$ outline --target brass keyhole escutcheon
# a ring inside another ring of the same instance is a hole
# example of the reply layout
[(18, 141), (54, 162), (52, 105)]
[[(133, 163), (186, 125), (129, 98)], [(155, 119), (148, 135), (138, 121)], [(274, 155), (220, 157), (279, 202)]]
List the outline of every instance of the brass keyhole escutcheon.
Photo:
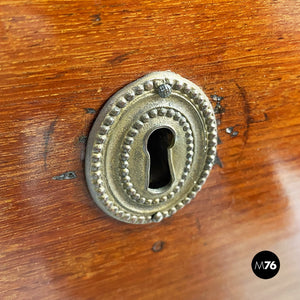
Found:
[(172, 72), (153, 72), (133, 82), (120, 90), (107, 101), (96, 120), (90, 133), (87, 146), (85, 167), (87, 184), (92, 197), (97, 204), (104, 212), (120, 221), (137, 224), (143, 224), (160, 221), (164, 218), (169, 217), (190, 202), (201, 188), (210, 172), (215, 159), (217, 140), (216, 121), (212, 107), (208, 99), (200, 87)]
[(174, 142), (174, 134), (170, 129), (166, 128), (159, 128), (152, 132), (148, 139), (147, 144), (147, 148), (150, 158), (149, 176), (149, 181), (148, 187), (150, 190), (160, 192), (170, 184), (172, 180), (169, 157), (169, 149), (173, 146)]

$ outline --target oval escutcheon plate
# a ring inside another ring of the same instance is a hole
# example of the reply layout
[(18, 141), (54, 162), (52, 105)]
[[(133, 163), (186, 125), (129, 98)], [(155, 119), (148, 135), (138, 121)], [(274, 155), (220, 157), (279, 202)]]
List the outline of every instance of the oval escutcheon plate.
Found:
[(89, 136), (86, 154), (86, 178), (89, 190), (95, 202), (107, 214), (123, 222), (139, 224), (157, 222), (172, 215), (191, 201), (204, 183), (214, 163), (216, 153), (217, 137), (217, 130), (215, 116), (210, 102), (200, 87), (172, 72), (165, 71), (151, 73), (131, 83), (112, 96), (106, 103), (95, 122)]

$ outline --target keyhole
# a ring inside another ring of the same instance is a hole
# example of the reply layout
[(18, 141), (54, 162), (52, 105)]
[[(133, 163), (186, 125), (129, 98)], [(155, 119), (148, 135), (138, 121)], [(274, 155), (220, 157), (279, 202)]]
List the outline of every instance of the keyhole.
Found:
[(168, 158), (168, 149), (174, 145), (174, 136), (171, 130), (166, 128), (161, 128), (156, 130), (149, 136), (147, 145), (147, 149), (149, 153), (150, 157), (149, 183), (148, 188), (153, 189), (158, 189), (166, 186), (171, 183), (172, 179), (170, 169)]

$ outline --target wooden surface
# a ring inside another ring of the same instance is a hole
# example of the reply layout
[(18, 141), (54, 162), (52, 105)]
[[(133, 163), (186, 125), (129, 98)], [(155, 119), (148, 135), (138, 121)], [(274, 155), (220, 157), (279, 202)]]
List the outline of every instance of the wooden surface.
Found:
[[(300, 92), (300, 2), (292, 0), (240, 1), (208, 0), (186, 1), (111, 0), (103, 1), (26, 1), (0, 0), (0, 146), (1, 180), (0, 191), (0, 299), (299, 299), (300, 289)], [(147, 73), (156, 70), (171, 70), (202, 86), (207, 94), (223, 97), (221, 104), (225, 112), (218, 114), (220, 143), (217, 150), (221, 162), (215, 166), (203, 189), (187, 207), (162, 223), (142, 226), (124, 224), (107, 217), (93, 202), (88, 193), (83, 173), (84, 143), (92, 123), (105, 101), (121, 87)], [(255, 277), (250, 266), (253, 255), (265, 249), (275, 252), (280, 259), (281, 269), (274, 279), (266, 280)], [(68, 171), (75, 172), (77, 178), (66, 180), (52, 179)], [(226, 133), (225, 128), (233, 126), (234, 135)]]

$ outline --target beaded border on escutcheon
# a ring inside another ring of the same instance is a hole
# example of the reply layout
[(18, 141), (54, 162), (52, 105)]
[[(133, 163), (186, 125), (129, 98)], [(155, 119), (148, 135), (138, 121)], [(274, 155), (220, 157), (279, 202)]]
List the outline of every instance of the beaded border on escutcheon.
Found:
[[(173, 198), (175, 194), (179, 192), (184, 182), (188, 175), (190, 169), (194, 154), (194, 139), (190, 124), (189, 123), (183, 114), (182, 114), (177, 110), (173, 108), (165, 107), (158, 107), (150, 110), (144, 113), (134, 124), (129, 130), (123, 142), (122, 147), (122, 152), (120, 156), (120, 171), (121, 181), (123, 185), (125, 191), (132, 200), (140, 204), (144, 204), (148, 205), (157, 204), (164, 202)], [(151, 119), (165, 116), (173, 119), (179, 123), (185, 133), (186, 141), (186, 148), (187, 152), (184, 170), (180, 180), (177, 185), (173, 188), (171, 192), (164, 196), (160, 198), (151, 199), (147, 199), (141, 196), (135, 189), (131, 180), (128, 167), (129, 163), (128, 162), (130, 154), (131, 146), (134, 141), (134, 137), (138, 134), (140, 129)]]
[[(214, 163), (217, 143), (217, 129), (214, 114), (210, 102), (192, 87), (187, 84), (176, 79), (165, 78), (165, 79), (158, 79), (148, 80), (143, 83), (136, 86), (119, 98), (116, 104), (110, 110), (99, 128), (97, 137), (92, 149), (91, 168), (92, 182), (99, 201), (104, 206), (108, 213), (125, 222), (137, 224), (141, 224), (155, 222), (159, 222), (164, 218), (169, 217), (182, 208), (192, 200), (205, 182)], [(208, 142), (207, 143), (207, 154), (205, 163), (201, 175), (189, 194), (181, 201), (171, 208), (165, 211), (159, 211), (150, 216), (137, 215), (131, 212), (127, 212), (113, 200), (109, 199), (104, 186), (100, 169), (102, 158), (103, 147), (110, 129), (115, 120), (115, 117), (119, 115), (122, 109), (137, 96), (150, 91), (155, 90), (154, 84), (156, 81), (163, 82), (169, 85), (173, 89), (182, 93), (188, 96), (190, 101), (197, 107), (202, 114), (206, 126)]]

